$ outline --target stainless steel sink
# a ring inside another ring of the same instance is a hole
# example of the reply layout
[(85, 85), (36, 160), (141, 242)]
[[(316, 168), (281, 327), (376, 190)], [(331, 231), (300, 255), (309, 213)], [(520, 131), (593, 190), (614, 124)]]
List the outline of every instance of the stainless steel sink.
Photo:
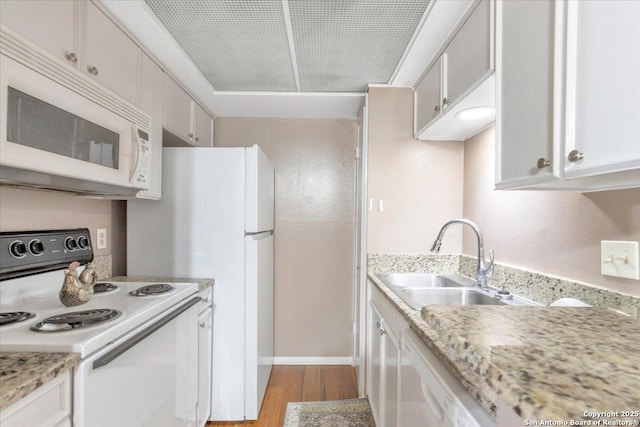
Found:
[(475, 282), (465, 277), (453, 274), (439, 274), (417, 273), (376, 273), (375, 276), (388, 286), (414, 287), (419, 288), (431, 288), (470, 287), (477, 286)]
[(503, 301), (484, 293), (479, 289), (448, 288), (444, 289), (406, 288), (394, 290), (411, 308), (418, 309), (426, 305), (504, 305)]
[(480, 288), (474, 281), (458, 275), (450, 274), (403, 273), (378, 273), (374, 275), (412, 308), (418, 310), (427, 305), (537, 305), (530, 301), (514, 296), (509, 299), (503, 299), (499, 298), (496, 290)]

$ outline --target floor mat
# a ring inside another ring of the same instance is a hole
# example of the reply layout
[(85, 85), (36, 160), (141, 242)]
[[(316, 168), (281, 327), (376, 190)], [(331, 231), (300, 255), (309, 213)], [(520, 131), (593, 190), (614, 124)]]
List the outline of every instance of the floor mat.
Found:
[(283, 427), (375, 427), (375, 425), (368, 400), (366, 399), (354, 399), (331, 401), (303, 402), (294, 402), (288, 403)]

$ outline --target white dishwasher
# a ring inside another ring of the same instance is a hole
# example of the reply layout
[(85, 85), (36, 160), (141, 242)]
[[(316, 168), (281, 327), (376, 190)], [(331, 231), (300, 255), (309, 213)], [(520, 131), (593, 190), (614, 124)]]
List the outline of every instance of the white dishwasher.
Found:
[(403, 332), (402, 341), (400, 376), (400, 426), (405, 427), (495, 427), (495, 422), (489, 415), (414, 332), (408, 329)]

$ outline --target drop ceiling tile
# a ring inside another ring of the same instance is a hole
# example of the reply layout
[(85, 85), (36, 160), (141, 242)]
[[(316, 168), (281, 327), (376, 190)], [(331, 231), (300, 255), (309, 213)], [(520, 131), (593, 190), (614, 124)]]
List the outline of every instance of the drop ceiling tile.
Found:
[(301, 91), (365, 91), (368, 83), (384, 83), (388, 82), (424, 13), (428, 4), (429, 0), (289, 0), (289, 5), (301, 87)]
[(146, 0), (148, 5), (216, 89), (226, 91), (295, 91), (296, 89), (282, 5), (282, 0)]

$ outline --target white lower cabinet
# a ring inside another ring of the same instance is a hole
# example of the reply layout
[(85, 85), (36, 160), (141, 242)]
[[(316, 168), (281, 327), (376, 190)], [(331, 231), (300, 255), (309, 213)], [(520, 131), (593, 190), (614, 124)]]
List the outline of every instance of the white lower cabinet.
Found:
[(68, 370), (66, 373), (49, 382), (2, 411), (0, 418), (0, 425), (3, 427), (22, 427), (26, 426), (35, 427), (71, 427), (71, 374)]
[(197, 423), (197, 427), (203, 427), (209, 419), (211, 411), (212, 360), (212, 344), (213, 318), (212, 289), (208, 289), (198, 294), (202, 299), (199, 306), (198, 331), (198, 399), (196, 415)]
[(462, 385), (409, 326), (408, 322), (403, 316), (372, 283), (369, 283), (369, 297), (367, 373), (367, 392), (372, 411), (377, 427), (496, 427), (496, 423), (482, 406)]

